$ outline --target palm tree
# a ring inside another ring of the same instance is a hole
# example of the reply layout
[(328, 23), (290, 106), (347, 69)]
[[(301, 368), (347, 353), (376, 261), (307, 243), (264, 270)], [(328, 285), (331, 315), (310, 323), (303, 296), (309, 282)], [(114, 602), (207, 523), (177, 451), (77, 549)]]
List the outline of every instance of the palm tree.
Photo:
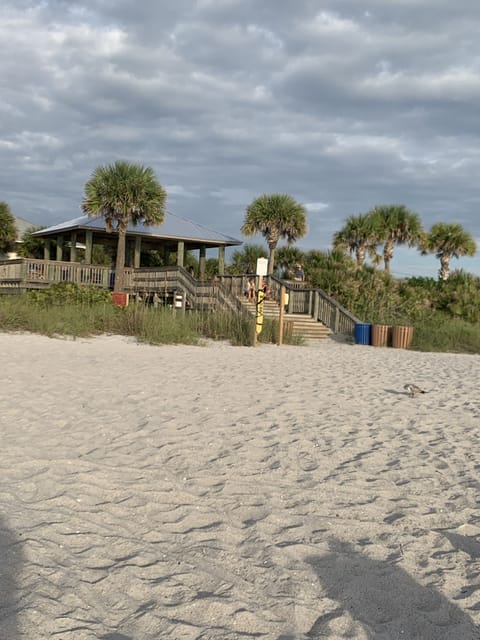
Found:
[(17, 230), (14, 216), (11, 212), (9, 205), (4, 202), (0, 202), (0, 251), (5, 252), (10, 251), (14, 248), (17, 237)]
[(269, 251), (268, 274), (272, 275), (274, 270), (275, 252), (278, 242), (281, 238), (286, 239), (289, 244), (304, 236), (307, 232), (306, 213), (305, 207), (296, 201), (288, 194), (264, 194), (253, 201), (247, 208), (244, 223), (241, 230), (244, 235), (249, 236), (261, 233), (267, 241)]
[(33, 235), (37, 231), (39, 231), (45, 228), (44, 226), (29, 226), (22, 235), (22, 241), (17, 253), (23, 257), (27, 257), (39, 259), (42, 259), (44, 255), (44, 238), (39, 238)]
[(425, 235), (420, 247), (422, 256), (433, 252), (440, 261), (439, 279), (444, 281), (448, 279), (450, 274), (450, 262), (452, 257), (459, 259), (462, 256), (474, 256), (477, 249), (475, 241), (471, 234), (465, 230), (459, 223), (436, 223), (432, 227), (429, 233)]
[(303, 264), (304, 260), (304, 252), (297, 247), (283, 246), (276, 250), (276, 260), (278, 265), (282, 270), (284, 279), (293, 279), (297, 264)]
[(378, 231), (376, 227), (374, 218), (369, 214), (360, 214), (348, 217), (344, 226), (341, 230), (335, 233), (333, 240), (333, 246), (335, 250), (347, 251), (355, 255), (358, 268), (363, 266), (367, 254), (375, 260), (377, 256), (376, 250), (378, 243)]
[(267, 256), (268, 252), (264, 246), (256, 244), (244, 244), (241, 250), (234, 251), (232, 257), (232, 263), (228, 271), (233, 275), (252, 274), (256, 273), (257, 260), (260, 258), (264, 258)]
[(384, 268), (387, 273), (390, 273), (390, 265), (393, 257), (395, 244), (407, 244), (409, 247), (418, 245), (421, 241), (424, 233), (422, 224), (419, 216), (402, 205), (383, 205), (374, 207), (369, 213), (378, 235), (378, 241), (384, 243), (383, 257), (384, 259)]
[(124, 161), (117, 161), (112, 164), (96, 168), (90, 180), (86, 183), (82, 208), (89, 216), (103, 215), (107, 232), (117, 231), (118, 235), (114, 291), (118, 292), (123, 290), (124, 282), (126, 238), (127, 229), (130, 222), (134, 225), (141, 221), (146, 225), (159, 225), (163, 222), (166, 202), (166, 192), (157, 180), (152, 169)]

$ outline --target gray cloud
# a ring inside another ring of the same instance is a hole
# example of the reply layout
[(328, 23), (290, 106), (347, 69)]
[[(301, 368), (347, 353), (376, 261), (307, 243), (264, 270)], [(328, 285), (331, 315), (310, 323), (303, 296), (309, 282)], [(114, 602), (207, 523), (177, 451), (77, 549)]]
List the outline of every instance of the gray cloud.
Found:
[[(37, 223), (50, 224), (78, 215), (84, 184), (96, 166), (123, 158), (152, 166), (169, 192), (169, 210), (238, 237), (246, 204), (259, 194), (274, 191), (288, 192), (309, 206), (309, 235), (299, 243), (304, 248), (327, 248), (348, 214), (363, 212), (378, 203), (401, 202), (419, 212), (427, 228), (434, 222), (457, 220), (480, 239), (478, 179), (480, 160), (477, 106), (480, 95), (480, 48), (477, 37), (478, 7), (476, 0), (461, 0), (453, 5), (446, 0), (370, 0), (360, 5), (356, 0), (263, 0), (179, 0), (175, 1), (87, 0), (79, 2), (6, 0), (0, 9), (0, 71), (2, 98), (0, 105), (0, 198), (8, 202), (14, 212)], [(425, 264), (425, 272), (435, 274), (436, 263), (404, 251), (395, 266), (399, 272), (418, 271), (418, 263)], [(458, 265), (480, 274), (480, 258), (461, 260)]]

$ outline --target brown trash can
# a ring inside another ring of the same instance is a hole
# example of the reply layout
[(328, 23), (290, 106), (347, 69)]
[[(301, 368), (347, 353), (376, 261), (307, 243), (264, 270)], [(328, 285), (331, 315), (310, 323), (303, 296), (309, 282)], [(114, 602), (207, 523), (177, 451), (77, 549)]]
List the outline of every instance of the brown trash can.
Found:
[(372, 324), (371, 345), (373, 346), (380, 347), (384, 347), (388, 346), (391, 342), (392, 327), (389, 325)]
[(393, 326), (392, 333), (392, 346), (395, 348), (401, 348), (405, 349), (409, 348), (412, 342), (413, 336), (413, 326)]

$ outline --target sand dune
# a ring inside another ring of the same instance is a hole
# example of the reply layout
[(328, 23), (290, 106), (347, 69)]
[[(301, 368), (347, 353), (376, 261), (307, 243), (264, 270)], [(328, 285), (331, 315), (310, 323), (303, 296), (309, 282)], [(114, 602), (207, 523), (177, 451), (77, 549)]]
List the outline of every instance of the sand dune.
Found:
[[(0, 639), (125, 640), (233, 640), (251, 638), (290, 640), (316, 638), (370, 640), (471, 640), (480, 638), (480, 358), (476, 356), (423, 353), (326, 342), (318, 346), (237, 348), (224, 345), (149, 347), (118, 337), (71, 341), (34, 336), (0, 334), (2, 364), (0, 473)], [(412, 381), (428, 392), (411, 399), (402, 387)]]

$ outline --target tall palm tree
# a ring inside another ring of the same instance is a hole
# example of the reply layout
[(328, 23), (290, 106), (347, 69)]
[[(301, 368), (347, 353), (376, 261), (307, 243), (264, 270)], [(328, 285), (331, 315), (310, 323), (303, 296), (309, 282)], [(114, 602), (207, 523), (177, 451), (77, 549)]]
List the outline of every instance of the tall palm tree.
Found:
[(249, 236), (261, 233), (267, 241), (269, 251), (268, 274), (272, 275), (274, 270), (275, 252), (278, 242), (281, 238), (286, 239), (289, 244), (304, 236), (307, 232), (306, 209), (302, 204), (296, 202), (289, 194), (264, 194), (253, 201), (247, 208), (244, 223), (241, 230), (244, 235)]
[(378, 231), (376, 227), (374, 218), (369, 214), (361, 214), (357, 215), (352, 215), (348, 217), (343, 228), (334, 234), (333, 241), (333, 246), (335, 250), (347, 251), (355, 255), (358, 268), (363, 266), (367, 254), (375, 260), (377, 256), (376, 250), (378, 243)]
[(406, 244), (410, 247), (419, 245), (422, 239), (424, 233), (422, 224), (419, 216), (402, 205), (383, 205), (374, 207), (369, 213), (371, 217), (378, 234), (378, 241), (384, 243), (383, 255), (385, 272), (390, 273), (390, 267), (394, 252), (394, 245), (399, 245)]
[(474, 256), (477, 249), (475, 241), (471, 234), (465, 230), (459, 223), (436, 223), (431, 228), (430, 232), (426, 234), (420, 246), (422, 255), (430, 253), (434, 253), (440, 261), (439, 279), (444, 281), (448, 279), (450, 274), (450, 262), (452, 257), (459, 259), (462, 256)]
[(117, 161), (109, 165), (97, 167), (85, 186), (82, 207), (83, 211), (91, 216), (103, 215), (107, 232), (117, 231), (118, 235), (114, 291), (119, 292), (123, 290), (124, 284), (125, 256), (126, 250), (126, 235), (129, 223), (135, 225), (141, 221), (146, 225), (159, 225), (163, 223), (166, 199), (166, 192), (157, 180), (152, 169), (124, 161)]

